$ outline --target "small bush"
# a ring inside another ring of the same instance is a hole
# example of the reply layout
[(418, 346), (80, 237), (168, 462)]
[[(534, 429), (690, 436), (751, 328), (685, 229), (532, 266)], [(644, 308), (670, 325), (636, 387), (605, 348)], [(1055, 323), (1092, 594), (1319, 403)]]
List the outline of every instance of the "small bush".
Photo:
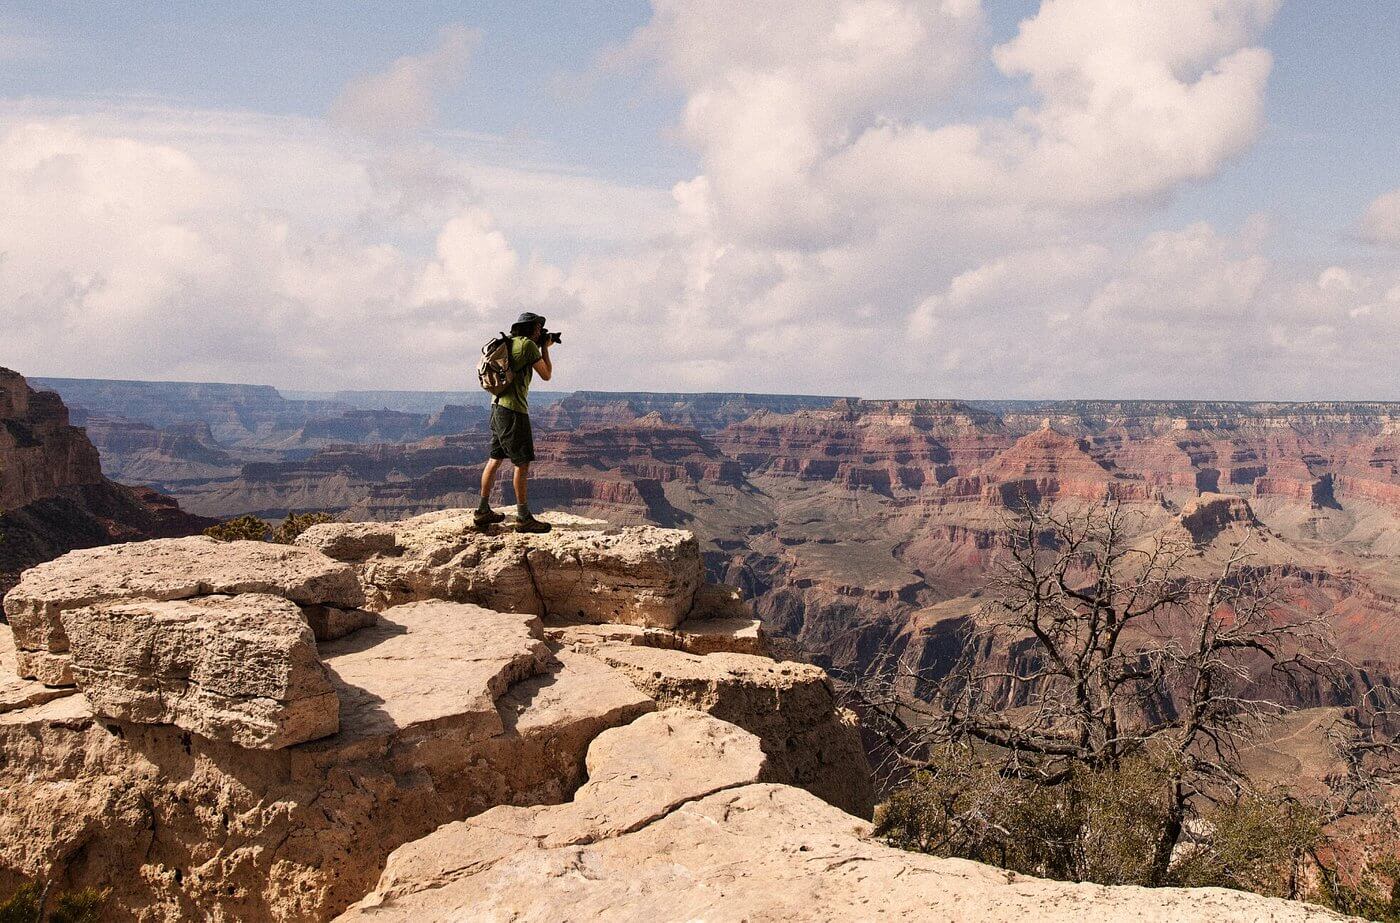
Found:
[(246, 515), (221, 522), (204, 530), (204, 534), (221, 541), (251, 540), (256, 541), (267, 541), (271, 530), (266, 522), (252, 515)]
[(294, 543), (297, 537), (312, 526), (323, 523), (333, 521), (333, 517), (329, 514), (322, 512), (311, 512), (299, 514), (291, 514), (287, 516), (274, 532), (272, 538), (273, 543), (290, 544)]
[(37, 884), (30, 883), (20, 888), (0, 904), (0, 923), (59, 923), (98, 923), (108, 896), (108, 892), (90, 888), (60, 893), (49, 900), (49, 912), (41, 918), (40, 913), (41, 892)]
[(878, 833), (894, 846), (940, 855), (973, 859), (1035, 876), (1113, 884), (1144, 884), (1150, 881), (1155, 843), (1166, 817), (1166, 774), (1144, 760), (1130, 760), (1117, 770), (1072, 772), (1060, 785), (1039, 785), (1003, 776), (965, 747), (947, 747), (935, 755), (928, 768), (897, 789), (879, 813)]
[(21, 887), (6, 899), (0, 902), (0, 923), (34, 923), (39, 917), (39, 901), (40, 893), (37, 885), (28, 884)]
[(1323, 824), (1317, 812), (1282, 792), (1246, 794), (1207, 813), (1204, 819), (1210, 832), (1198, 847), (1187, 851), (1174, 869), (1175, 882), (1184, 886), (1219, 886), (1285, 898), (1298, 898), (1303, 888), (1302, 876), (1309, 857), (1322, 840)]
[[(935, 754), (927, 767), (894, 791), (877, 815), (877, 833), (894, 846), (938, 855), (971, 859), (1041, 877), (1106, 884), (1217, 886), (1297, 899), (1309, 890), (1309, 864), (1324, 836), (1318, 812), (1281, 793), (1250, 794), (1222, 805), (1199, 819), (1206, 836), (1179, 846), (1165, 880), (1158, 880), (1152, 861), (1157, 844), (1169, 820), (1170, 769), (1143, 758), (1129, 759), (1116, 769), (1076, 768), (1054, 786), (1004, 777), (972, 749), (950, 746)], [(1331, 904), (1350, 913), (1390, 920), (1377, 910), (1388, 905), (1393, 878), (1378, 873), (1359, 886), (1328, 880)]]

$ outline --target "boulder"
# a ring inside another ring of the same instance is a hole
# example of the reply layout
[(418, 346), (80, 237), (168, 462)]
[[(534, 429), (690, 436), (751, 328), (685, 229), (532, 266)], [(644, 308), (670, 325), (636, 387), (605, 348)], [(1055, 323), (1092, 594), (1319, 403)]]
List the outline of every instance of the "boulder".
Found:
[(357, 565), (372, 608), (380, 609), (410, 601), (435, 598), (478, 604), (492, 609), (649, 627), (674, 628), (691, 612), (703, 572), (696, 538), (687, 531), (643, 526), (614, 529), (596, 521), (562, 514), (546, 514), (556, 531), (542, 535), (476, 529), (471, 510), (446, 510), (371, 528), (358, 524), (326, 523), (306, 530), (297, 543)]
[(383, 613), (373, 625), (350, 636), (321, 645), (322, 655), (343, 693), (341, 709), (345, 733), (325, 746), (339, 749), (364, 738), (379, 740), (390, 734), (417, 728), (428, 730), (450, 722), (460, 740), (474, 741), (500, 734), (505, 729), (496, 702), (513, 684), (544, 671), (550, 655), (537, 617), (528, 614), (500, 613), (473, 605), (439, 601), (426, 601), (394, 607)]
[(1092, 923), (1130, 920), (1305, 922), (1343, 919), (1318, 907), (1222, 889), (1148, 889), (1044, 881), (964, 860), (938, 858), (892, 848), (872, 838), (872, 826), (795, 787), (757, 782), (753, 740), (692, 719), (673, 720), (668, 710), (600, 736), (589, 756), (590, 779), (570, 804), (524, 809), (499, 808), (441, 829), (392, 853), (377, 888), (338, 920), (417, 921), (695, 920), (770, 923), (797, 921), (931, 920)]
[(315, 638), (296, 605), (281, 597), (251, 593), (234, 596), (207, 596), (189, 600), (147, 601), (98, 605), (64, 611), (61, 617), (69, 645), (72, 675), (97, 715), (140, 724), (171, 724), (216, 740), (227, 741), (246, 748), (276, 749), (334, 734), (339, 726), (339, 704), (316, 650)]
[(837, 706), (828, 675), (817, 666), (736, 653), (719, 653), (703, 656), (673, 650), (612, 643), (598, 646), (592, 654), (621, 672), (662, 707), (686, 707), (711, 714), (757, 735), (769, 756), (773, 780), (801, 786), (844, 810), (867, 818), (873, 813), (874, 795), (871, 773), (855, 719)]
[(302, 606), (327, 606), (345, 610), (358, 609), (365, 599), (353, 568), (309, 548), (250, 541), (222, 542), (200, 536), (139, 542), (79, 550), (30, 569), (4, 599), (4, 611), (13, 627), (20, 675), (52, 685), (71, 685), (67, 640), (61, 617), (62, 612), (96, 604), (141, 599), (160, 601), (188, 599), (205, 595), (257, 593), (282, 597)]

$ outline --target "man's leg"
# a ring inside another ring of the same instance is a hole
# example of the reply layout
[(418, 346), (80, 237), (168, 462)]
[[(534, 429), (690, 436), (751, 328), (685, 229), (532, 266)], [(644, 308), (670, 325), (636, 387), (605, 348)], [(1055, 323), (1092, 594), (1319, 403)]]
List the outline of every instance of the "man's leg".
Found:
[(495, 479), (504, 459), (490, 458), (482, 471), (480, 494), (482, 505), (489, 506), (489, 500)]
[(496, 476), (502, 463), (502, 459), (493, 457), (488, 459), (482, 473), (479, 505), (474, 516), (474, 522), (480, 528), (503, 521), (506, 516), (493, 511), (490, 505), (490, 496)]
[(528, 507), (528, 480), (529, 462), (515, 464), (513, 476), (513, 484), (520, 518), (528, 518), (530, 515)]
[(531, 512), (528, 505), (528, 482), (529, 462), (520, 462), (515, 465), (513, 480), (517, 501), (517, 531), (532, 533), (546, 533), (551, 531), (552, 527), (549, 523), (536, 519)]

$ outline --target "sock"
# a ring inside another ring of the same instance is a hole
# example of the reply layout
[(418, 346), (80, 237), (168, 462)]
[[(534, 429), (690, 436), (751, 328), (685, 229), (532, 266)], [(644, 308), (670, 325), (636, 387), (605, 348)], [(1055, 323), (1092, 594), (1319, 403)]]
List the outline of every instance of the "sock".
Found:
[(517, 503), (517, 519), (526, 519), (533, 518), (527, 503)]
[(481, 497), (478, 509), (479, 512), (489, 512), (491, 509), (489, 498), (485, 496)]

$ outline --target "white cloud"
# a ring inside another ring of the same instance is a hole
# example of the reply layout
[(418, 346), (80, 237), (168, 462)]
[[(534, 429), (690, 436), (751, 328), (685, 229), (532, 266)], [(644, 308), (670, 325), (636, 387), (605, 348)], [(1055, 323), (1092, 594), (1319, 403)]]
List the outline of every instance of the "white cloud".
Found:
[(523, 307), (547, 308), (566, 323), (572, 300), (563, 291), (562, 272), (537, 254), (528, 229), (546, 222), (540, 203), (548, 201), (558, 227), (584, 229), (605, 225), (634, 229), (565, 242), (606, 254), (641, 229), (665, 226), (669, 196), (541, 166), (508, 167), (445, 148), (356, 146), (320, 122), (217, 112), (105, 107), (83, 114), (28, 103), (0, 108), (0, 294), (0, 363), (34, 374), (264, 381), (295, 387), (350, 387), (385, 382), (405, 387), (462, 386), (470, 357), (484, 340)]
[[(528, 306), (566, 333), (556, 386), (959, 396), (1400, 397), (1392, 344), (1400, 340), (1400, 267), (1333, 257), (1334, 266), (1278, 258), (1262, 218), (1233, 231), (1205, 221), (1163, 228), (1158, 206), (1183, 185), (1208, 179), (1258, 134), (1269, 55), (1255, 44), (1277, 5), (1263, 0), (1047, 0), (1007, 43), (988, 49), (979, 4), (971, 0), (656, 0), (654, 19), (634, 36), (626, 53), (655, 63), (685, 94), (680, 137), (699, 154), (700, 172), (665, 189), (631, 187), (552, 163), (547, 148), (426, 133), (371, 140), (320, 121), (221, 112), (17, 103), (0, 108), (0, 362), (37, 373), (262, 381), (306, 387), (466, 387), (471, 357), (484, 339)], [(450, 34), (437, 49), (362, 81), (362, 110), (418, 113), (399, 122), (373, 115), (358, 124), (417, 129), (452, 76), (443, 60), (466, 61)], [(983, 79), (1026, 83), (1032, 105), (980, 120), (937, 118), (952, 94)]]
[(1362, 219), (1362, 234), (1370, 242), (1400, 248), (1400, 188), (1381, 195), (1370, 204)]
[(371, 135), (393, 135), (411, 132), (430, 126), (437, 116), (437, 96), (462, 80), (472, 53), (480, 39), (480, 33), (459, 23), (443, 27), (439, 33), (437, 47), (423, 54), (400, 57), (383, 71), (361, 76), (348, 83), (331, 106), (330, 117), (332, 121)]

